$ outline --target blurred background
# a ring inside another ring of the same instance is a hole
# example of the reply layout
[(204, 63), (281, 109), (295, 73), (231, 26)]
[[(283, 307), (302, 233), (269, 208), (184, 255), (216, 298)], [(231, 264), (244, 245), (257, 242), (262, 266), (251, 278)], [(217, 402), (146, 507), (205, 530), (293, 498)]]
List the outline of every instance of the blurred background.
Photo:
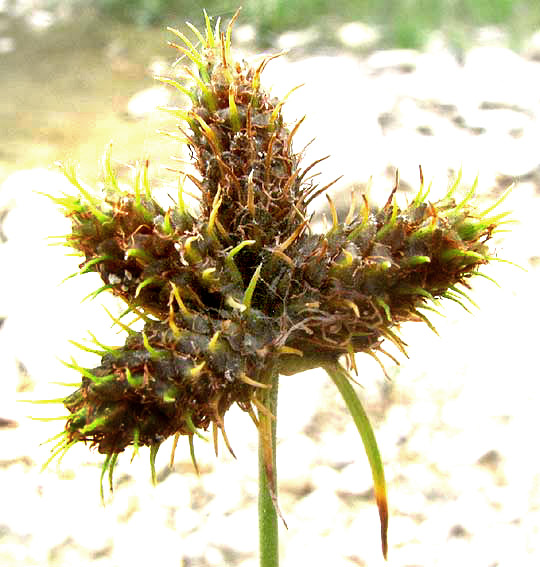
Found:
[[(172, 39), (165, 26), (183, 27), (186, 20), (198, 26), (202, 23), (202, 8), (211, 16), (228, 21), (238, 4), (229, 1), (185, 2), (178, 0), (1, 0), (0, 5), (0, 115), (2, 122), (3, 141), (0, 153), (0, 181), (15, 169), (46, 165), (69, 156), (80, 163), (84, 171), (95, 163), (104, 145), (114, 137), (119, 159), (136, 159), (154, 142), (148, 137), (155, 129), (140, 120), (153, 104), (164, 102), (158, 92), (127, 105), (135, 93), (155, 85), (151, 75), (163, 73), (176, 56), (166, 42)], [(471, 0), (387, 0), (378, 2), (342, 0), (246, 0), (237, 27), (237, 46), (251, 51), (288, 48), (295, 59), (306, 53), (348, 53), (361, 59), (381, 49), (420, 49), (442, 43), (458, 60), (471, 47), (481, 42), (507, 46), (520, 52), (531, 50), (537, 55), (540, 50), (540, 5), (534, 0), (495, 0), (478, 2)]]
[[(537, 566), (540, 562), (540, 463), (534, 435), (540, 429), (536, 323), (539, 317), (540, 119), (540, 4), (535, 0), (392, 0), (375, 2), (344, 0), (245, 0), (232, 36), (235, 57), (254, 61), (260, 53), (287, 52), (266, 68), (262, 83), (278, 97), (300, 83), (283, 108), (287, 122), (308, 115), (295, 139), (298, 151), (307, 144), (306, 163), (330, 154), (321, 165), (320, 184), (343, 175), (331, 192), (345, 210), (352, 190), (363, 191), (370, 182), (373, 199), (385, 201), (399, 169), (403, 203), (418, 189), (418, 165), (433, 184), (432, 199), (438, 199), (461, 168), (464, 193), (479, 174), (478, 205), (486, 209), (513, 182), (516, 187), (501, 207), (519, 221), (492, 239), (493, 255), (519, 264), (522, 268), (496, 261), (484, 271), (501, 285), (477, 277), (470, 295), (480, 306), (442, 305), (446, 317), (433, 317), (440, 336), (421, 325), (406, 324), (401, 331), (411, 358), (385, 362), (387, 378), (373, 359), (357, 357), (361, 397), (373, 422), (386, 470), (390, 501), (389, 565), (403, 567), (472, 565), (484, 567)], [(79, 446), (40, 473), (52, 446), (39, 444), (60, 431), (64, 422), (30, 420), (63, 415), (62, 405), (26, 404), (28, 400), (64, 398), (71, 390), (57, 384), (78, 380), (59, 360), (74, 356), (81, 365), (96, 366), (96, 356), (79, 351), (69, 340), (84, 342), (91, 330), (105, 344), (122, 344), (101, 305), (118, 314), (123, 309), (111, 298), (80, 302), (100, 284), (91, 274), (58, 283), (77, 268), (77, 258), (66, 256), (64, 248), (48, 246), (47, 236), (69, 233), (69, 223), (41, 193), (73, 192), (54, 162), (75, 161), (82, 179), (99, 187), (101, 155), (111, 140), (117, 174), (129, 177), (137, 161), (150, 157), (152, 183), (175, 196), (176, 169), (190, 167), (181, 147), (159, 131), (175, 131), (175, 123), (159, 106), (188, 104), (152, 77), (176, 75), (169, 25), (192, 37), (185, 21), (201, 27), (203, 10), (226, 25), (238, 7), (236, 2), (153, 0), (0, 0), (0, 505), (0, 563), (3, 567), (134, 566), (159, 561), (160, 567), (252, 566), (258, 564), (256, 435), (249, 419), (238, 410), (227, 413), (227, 431), (238, 460), (223, 452), (216, 458), (209, 443), (196, 444), (201, 477), (195, 475), (187, 447), (178, 447), (174, 467), (168, 467), (170, 442), (158, 454), (158, 486), (151, 487), (146, 453), (119, 459), (114, 492), (103, 508), (98, 494), (102, 457)], [(381, 566), (378, 520), (368, 467), (356, 431), (331, 383), (317, 371), (282, 379), (280, 391), (278, 465), (281, 505), (290, 529), (281, 531), (282, 565)], [(326, 199), (315, 204), (317, 222), (322, 222)]]

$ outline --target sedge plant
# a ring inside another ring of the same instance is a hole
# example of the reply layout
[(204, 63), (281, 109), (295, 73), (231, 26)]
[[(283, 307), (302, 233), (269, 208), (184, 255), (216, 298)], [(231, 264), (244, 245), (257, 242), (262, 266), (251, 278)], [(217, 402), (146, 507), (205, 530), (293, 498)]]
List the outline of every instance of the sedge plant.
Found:
[[(69, 413), (63, 430), (56, 438), (50, 461), (78, 443), (85, 443), (105, 456), (102, 473), (111, 479), (119, 457), (127, 448), (149, 447), (153, 479), (157, 450), (168, 437), (187, 441), (196, 468), (194, 441), (210, 429), (217, 452), (219, 437), (233, 453), (225, 428), (225, 413), (235, 404), (248, 414), (259, 433), (259, 486), (260, 562), (263, 567), (278, 566), (278, 519), (276, 449), (278, 378), (313, 368), (323, 368), (338, 388), (358, 430), (372, 471), (376, 504), (379, 512), (383, 556), (387, 555), (388, 505), (383, 467), (373, 430), (350, 380), (357, 352), (377, 358), (386, 339), (405, 352), (399, 329), (401, 322), (418, 321), (433, 327), (426, 315), (443, 297), (462, 304), (471, 278), (483, 274), (478, 270), (492, 259), (487, 243), (508, 214), (493, 212), (501, 200), (482, 212), (473, 205), (474, 186), (461, 197), (459, 176), (442, 199), (431, 203), (422, 178), (417, 195), (403, 209), (396, 200), (397, 181), (383, 207), (374, 206), (366, 195), (353, 197), (346, 217), (341, 219), (330, 197), (331, 222), (321, 234), (312, 229), (307, 207), (329, 187), (318, 187), (309, 174), (322, 159), (304, 167), (292, 141), (303, 119), (289, 126), (282, 117), (283, 100), (272, 97), (261, 85), (261, 72), (276, 55), (267, 56), (256, 66), (234, 60), (231, 51), (231, 31), (235, 16), (224, 31), (206, 16), (206, 27), (201, 31), (189, 24), (191, 36), (172, 28), (179, 54), (188, 64), (184, 73), (190, 82), (160, 78), (191, 99), (191, 108), (167, 108), (178, 120), (183, 139), (188, 144), (198, 175), (180, 172), (178, 201), (166, 209), (154, 198), (146, 161), (129, 188), (119, 182), (112, 166), (110, 148), (104, 154), (102, 192), (92, 191), (78, 179), (72, 165), (63, 168), (77, 192), (55, 199), (73, 224), (64, 242), (83, 257), (79, 273), (97, 272), (104, 283), (93, 295), (107, 291), (122, 299), (143, 326), (141, 331), (116, 319), (127, 335), (123, 346), (106, 346), (96, 338), (89, 349), (102, 359), (94, 369), (68, 363), (80, 375), (80, 385), (62, 401)], [(183, 184), (188, 178), (198, 189), (199, 210), (194, 212), (184, 203)]]

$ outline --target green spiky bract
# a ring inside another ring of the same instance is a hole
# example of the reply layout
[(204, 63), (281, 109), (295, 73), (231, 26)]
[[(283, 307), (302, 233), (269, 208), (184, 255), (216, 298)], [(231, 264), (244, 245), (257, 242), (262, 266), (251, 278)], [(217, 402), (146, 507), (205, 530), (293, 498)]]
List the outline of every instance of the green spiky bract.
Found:
[[(330, 198), (332, 225), (322, 235), (311, 230), (306, 207), (327, 188), (314, 185), (307, 176), (314, 164), (303, 168), (291, 142), (301, 121), (289, 128), (280, 113), (283, 102), (270, 96), (261, 86), (261, 73), (274, 56), (267, 57), (255, 67), (233, 61), (230, 50), (231, 23), (224, 33), (207, 18), (204, 34), (190, 26), (196, 37), (193, 42), (178, 30), (172, 30), (183, 43), (175, 46), (190, 65), (185, 71), (189, 84), (167, 78), (162, 79), (190, 98), (191, 109), (168, 109), (183, 121), (180, 126), (200, 175), (183, 174), (199, 188), (199, 212), (190, 212), (184, 202), (181, 185), (177, 205), (164, 209), (153, 196), (146, 162), (140, 166), (132, 186), (126, 189), (114, 175), (109, 147), (104, 156), (104, 188), (99, 196), (78, 180), (73, 167), (63, 167), (79, 194), (56, 199), (73, 223), (66, 243), (85, 257), (79, 273), (98, 272), (104, 283), (94, 294), (109, 291), (123, 300), (144, 326), (140, 332), (113, 318), (128, 334), (123, 346), (109, 348), (93, 338), (101, 363), (92, 370), (69, 364), (81, 374), (81, 386), (63, 401), (69, 413), (63, 437), (54, 450), (58, 455), (80, 440), (106, 455), (103, 474), (109, 471), (109, 484), (118, 455), (128, 447), (150, 446), (153, 479), (157, 451), (164, 439), (186, 437), (194, 460), (193, 439), (211, 428), (217, 453), (218, 433), (232, 452), (225, 430), (225, 413), (234, 403), (249, 414), (259, 429), (263, 517), (277, 510), (277, 484), (274, 455), (277, 372), (286, 375), (322, 366), (334, 380), (357, 425), (373, 472), (381, 524), (383, 553), (386, 557), (388, 509), (382, 462), (370, 424), (339, 360), (342, 356), (353, 369), (355, 353), (363, 352), (376, 357), (385, 338), (405, 353), (405, 345), (397, 333), (402, 322), (429, 321), (425, 312), (442, 297), (463, 304), (469, 281), (490, 258), (487, 242), (506, 215), (477, 210), (472, 201), (475, 186), (459, 201), (459, 177), (441, 200), (429, 202), (422, 182), (417, 196), (403, 209), (396, 200), (397, 181), (384, 207), (374, 207), (365, 195), (353, 201), (346, 219), (340, 219)], [(270, 535), (263, 565), (277, 564), (277, 523), (270, 520), (264, 529)]]

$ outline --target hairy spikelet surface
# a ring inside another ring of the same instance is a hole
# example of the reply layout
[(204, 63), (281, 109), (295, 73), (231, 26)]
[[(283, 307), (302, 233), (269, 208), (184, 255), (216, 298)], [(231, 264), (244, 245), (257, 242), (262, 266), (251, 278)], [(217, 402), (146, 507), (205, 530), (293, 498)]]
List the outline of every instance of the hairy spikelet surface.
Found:
[(105, 190), (99, 198), (83, 187), (69, 167), (65, 172), (79, 190), (78, 196), (57, 199), (74, 225), (66, 242), (85, 257), (80, 272), (98, 272), (106, 289), (122, 299), (146, 324), (141, 332), (130, 331), (124, 346), (102, 349), (102, 363), (92, 370), (76, 367), (82, 375), (80, 387), (64, 401), (70, 414), (58, 453), (79, 440), (97, 446), (100, 452), (115, 456), (129, 446), (149, 445), (155, 448), (170, 435), (190, 436), (211, 427), (224, 433), (224, 414), (234, 402), (254, 417), (259, 395), (264, 388), (265, 369), (275, 364), (284, 375), (325, 364), (345, 354), (351, 362), (355, 352), (377, 353), (384, 338), (405, 350), (397, 333), (400, 322), (424, 321), (431, 325), (422, 310), (442, 297), (461, 302), (468, 281), (490, 258), (487, 242), (506, 214), (492, 215), (493, 206), (481, 214), (470, 202), (475, 188), (457, 200), (459, 177), (442, 200), (430, 203), (422, 182), (416, 198), (403, 209), (396, 203), (394, 187), (385, 206), (377, 210), (364, 195), (341, 220), (331, 201), (332, 225), (324, 234), (313, 233), (305, 208), (323, 190), (307, 180), (312, 164), (301, 168), (300, 155), (293, 152), (293, 140), (298, 124), (287, 127), (280, 112), (284, 101), (271, 97), (261, 85), (261, 73), (273, 57), (268, 57), (256, 66), (232, 60), (229, 31), (212, 30), (207, 19), (206, 36), (196, 29), (194, 42), (174, 29), (183, 44), (175, 46), (189, 64), (185, 70), (188, 83), (162, 78), (191, 99), (191, 109), (169, 109), (180, 121), (199, 175), (190, 177), (200, 191), (200, 212), (188, 212), (180, 195), (178, 203), (167, 211), (154, 199), (145, 163), (131, 189), (122, 190), (112, 170), (109, 151), (104, 158)]

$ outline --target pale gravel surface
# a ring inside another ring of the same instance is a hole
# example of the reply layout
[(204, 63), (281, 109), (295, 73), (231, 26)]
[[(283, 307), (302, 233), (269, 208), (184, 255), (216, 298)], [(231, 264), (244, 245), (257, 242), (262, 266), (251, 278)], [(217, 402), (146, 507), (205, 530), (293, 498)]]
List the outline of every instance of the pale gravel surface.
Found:
[[(435, 178), (434, 198), (443, 193), (449, 173), (463, 165), (466, 184), (480, 171), (479, 193), (493, 199), (513, 177), (519, 184), (505, 204), (521, 222), (495, 240), (497, 255), (520, 263), (528, 272), (496, 262), (485, 271), (500, 282), (501, 289), (478, 277), (471, 294), (481, 308), (469, 315), (456, 305), (444, 305), (445, 319), (434, 317), (440, 338), (421, 325), (405, 325), (402, 335), (409, 345), (410, 360), (385, 365), (393, 381), (386, 381), (375, 361), (359, 355), (361, 395), (373, 420), (386, 468), (390, 502), (389, 565), (397, 567), (437, 567), (461, 565), (480, 567), (527, 567), (540, 564), (540, 465), (537, 448), (539, 390), (537, 362), (537, 332), (540, 253), (537, 232), (540, 215), (540, 157), (538, 153), (540, 102), (540, 64), (497, 47), (476, 49), (459, 62), (446, 49), (436, 46), (428, 54), (380, 52), (362, 59), (344, 55), (278, 60), (269, 66), (265, 81), (279, 94), (304, 81), (307, 85), (285, 105), (290, 120), (309, 114), (299, 133), (299, 146), (318, 135), (308, 152), (311, 159), (331, 153), (324, 179), (346, 174), (336, 193), (354, 183), (362, 185), (373, 175), (373, 192), (383, 200), (391, 186), (395, 166), (399, 166), (405, 187), (416, 187), (418, 162), (423, 164), (426, 179)], [(75, 278), (58, 287), (57, 282), (76, 268), (76, 259), (64, 257), (64, 249), (46, 247), (45, 235), (66, 233), (69, 227), (47, 200), (32, 194), (34, 188), (55, 193), (67, 189), (63, 180), (53, 171), (31, 170), (10, 177), (0, 191), (1, 206), (10, 209), (3, 223), (4, 243), (0, 245), (0, 316), (6, 317), (0, 330), (0, 418), (8, 420), (0, 430), (0, 566), (5, 567), (83, 566), (120, 567), (159, 563), (160, 567), (257, 566), (256, 481), (256, 435), (249, 418), (238, 411), (227, 415), (227, 430), (238, 459), (224, 452), (216, 459), (209, 444), (196, 443), (201, 478), (195, 477), (186, 446), (179, 448), (172, 472), (167, 466), (170, 443), (158, 455), (158, 486), (151, 487), (145, 451), (129, 465), (129, 454), (122, 458), (116, 472), (116, 492), (104, 509), (99, 502), (99, 469), (102, 458), (79, 446), (66, 455), (60, 467), (38, 472), (50, 449), (37, 443), (57, 433), (63, 422), (41, 423), (24, 417), (62, 414), (61, 406), (32, 406), (15, 401), (22, 398), (57, 398), (67, 391), (50, 381), (74, 381), (73, 373), (56, 360), (74, 355), (84, 364), (94, 365), (66, 341), (83, 339), (90, 329), (106, 342), (118, 343), (98, 302), (79, 304), (80, 298), (98, 286), (92, 276)], [(319, 371), (281, 379), (278, 454), (281, 504), (290, 529), (281, 531), (282, 565), (381, 566), (378, 519), (373, 499), (369, 469), (356, 433), (334, 388)]]

